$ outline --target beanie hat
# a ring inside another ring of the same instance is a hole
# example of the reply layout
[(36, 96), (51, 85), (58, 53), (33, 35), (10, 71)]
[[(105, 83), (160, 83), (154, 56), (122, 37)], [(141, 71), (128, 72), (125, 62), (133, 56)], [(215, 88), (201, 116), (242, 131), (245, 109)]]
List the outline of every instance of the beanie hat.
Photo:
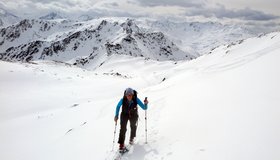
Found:
[(127, 88), (125, 91), (125, 95), (133, 95), (134, 94), (134, 90), (131, 88)]

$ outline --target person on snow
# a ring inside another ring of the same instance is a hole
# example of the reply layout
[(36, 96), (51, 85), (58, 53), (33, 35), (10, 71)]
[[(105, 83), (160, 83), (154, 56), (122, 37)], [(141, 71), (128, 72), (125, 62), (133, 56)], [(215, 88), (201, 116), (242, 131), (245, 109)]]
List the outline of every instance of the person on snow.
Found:
[(137, 105), (138, 105), (144, 110), (146, 110), (148, 108), (147, 103), (148, 105), (148, 101), (146, 98), (144, 101), (144, 105), (141, 100), (137, 98), (137, 92), (131, 88), (127, 88), (124, 93), (124, 94), (123, 98), (119, 101), (116, 107), (115, 115), (114, 120), (116, 124), (117, 122), (121, 105), (122, 107), (122, 111), (120, 117), (120, 130), (118, 144), (119, 142), (119, 150), (121, 151), (125, 149), (124, 142), (125, 140), (126, 128), (128, 120), (130, 121), (130, 124), (131, 130), (129, 143), (132, 144), (134, 143), (134, 138), (136, 137), (136, 133), (138, 118), (138, 112)]

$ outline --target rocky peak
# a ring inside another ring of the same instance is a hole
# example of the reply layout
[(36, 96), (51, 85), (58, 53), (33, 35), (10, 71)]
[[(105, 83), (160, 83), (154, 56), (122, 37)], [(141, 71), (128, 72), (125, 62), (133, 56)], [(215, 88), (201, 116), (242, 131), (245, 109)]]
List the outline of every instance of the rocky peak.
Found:
[(127, 19), (126, 22), (122, 23), (121, 26), (122, 28), (123, 26), (123, 30), (126, 31), (127, 34), (132, 34), (132, 32), (138, 33), (140, 29), (139, 28), (136, 24), (133, 19)]
[(39, 19), (51, 20), (58, 19), (63, 19), (63, 17), (62, 16), (55, 12), (52, 12), (44, 16), (39, 17)]

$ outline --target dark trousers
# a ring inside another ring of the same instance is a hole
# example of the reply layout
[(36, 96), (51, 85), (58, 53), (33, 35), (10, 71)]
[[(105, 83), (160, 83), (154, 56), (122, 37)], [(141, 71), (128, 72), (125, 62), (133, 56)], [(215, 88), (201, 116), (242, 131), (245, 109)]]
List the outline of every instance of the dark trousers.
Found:
[(126, 128), (128, 120), (130, 121), (131, 132), (130, 135), (130, 139), (134, 139), (132, 138), (136, 137), (136, 133), (138, 117), (138, 113), (136, 112), (132, 114), (124, 113), (122, 111), (121, 116), (120, 123), (121, 127), (120, 130), (118, 143), (120, 144), (124, 144), (126, 131), (127, 130)]

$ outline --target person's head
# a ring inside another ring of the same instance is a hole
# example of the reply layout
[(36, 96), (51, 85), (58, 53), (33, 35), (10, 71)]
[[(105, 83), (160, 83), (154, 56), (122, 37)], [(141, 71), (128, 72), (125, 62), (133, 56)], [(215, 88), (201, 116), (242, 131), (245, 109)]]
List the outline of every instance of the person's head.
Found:
[(131, 101), (133, 97), (134, 93), (134, 90), (131, 88), (127, 88), (125, 91), (125, 95), (128, 100)]

